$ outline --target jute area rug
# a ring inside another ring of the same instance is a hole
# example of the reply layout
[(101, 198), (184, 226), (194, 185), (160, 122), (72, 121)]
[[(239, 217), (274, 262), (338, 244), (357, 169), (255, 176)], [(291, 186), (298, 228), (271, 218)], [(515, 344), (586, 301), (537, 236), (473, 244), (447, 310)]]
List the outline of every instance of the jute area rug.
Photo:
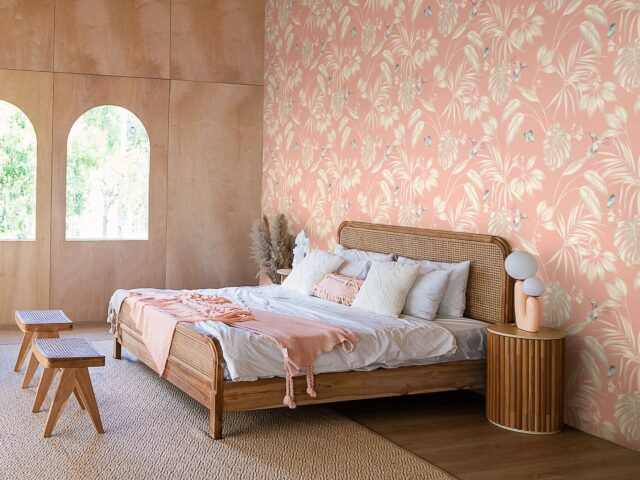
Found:
[(123, 360), (114, 360), (110, 355), (110, 342), (94, 342), (94, 346), (106, 355), (106, 367), (90, 369), (96, 395), (106, 433), (98, 436), (86, 413), (82, 411), (72, 395), (50, 439), (43, 439), (42, 434), (53, 391), (39, 413), (30, 413), (39, 377), (39, 372), (28, 390), (19, 389), (23, 372), (13, 373), (13, 367), (18, 349), (17, 345), (0, 345), (0, 479), (70, 480), (79, 479), (436, 479), (449, 479), (453, 477), (356, 423), (325, 407), (300, 407), (294, 410), (281, 409), (224, 414), (225, 439), (216, 441), (207, 436), (209, 411), (123, 351)]

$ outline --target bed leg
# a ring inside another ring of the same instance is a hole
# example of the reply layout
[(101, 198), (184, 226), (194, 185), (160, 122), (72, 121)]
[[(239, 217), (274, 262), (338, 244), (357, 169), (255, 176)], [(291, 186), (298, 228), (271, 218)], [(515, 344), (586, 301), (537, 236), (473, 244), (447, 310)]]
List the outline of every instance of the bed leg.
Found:
[(113, 341), (113, 358), (116, 359), (121, 359), (121, 352), (122, 346), (118, 339), (119, 338), (114, 338)]
[(223, 438), (222, 432), (223, 426), (222, 415), (222, 411), (216, 411), (222, 409), (216, 409), (213, 404), (210, 413), (210, 427), (209, 434), (213, 439), (218, 440)]
[(211, 384), (210, 409), (210, 427), (209, 434), (214, 440), (222, 439), (223, 425), (224, 397), (224, 368), (222, 351), (217, 341), (212, 340), (211, 343), (213, 358), (213, 376)]

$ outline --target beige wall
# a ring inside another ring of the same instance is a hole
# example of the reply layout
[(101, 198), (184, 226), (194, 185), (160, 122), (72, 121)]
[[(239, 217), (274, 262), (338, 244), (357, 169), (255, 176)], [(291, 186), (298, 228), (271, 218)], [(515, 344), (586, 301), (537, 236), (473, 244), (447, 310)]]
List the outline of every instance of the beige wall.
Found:
[[(0, 242), (0, 324), (12, 323), (15, 308), (62, 308), (77, 322), (104, 321), (108, 299), (115, 288), (152, 287), (192, 288), (255, 283), (255, 267), (248, 258), (248, 237), (251, 221), (259, 216), (261, 187), (264, 0), (0, 0), (0, 98), (19, 106), (33, 122), (38, 138), (37, 240), (33, 242)], [(86, 110), (105, 103), (126, 107), (139, 117), (149, 133), (151, 146), (149, 241), (65, 241), (66, 143), (71, 124)]]

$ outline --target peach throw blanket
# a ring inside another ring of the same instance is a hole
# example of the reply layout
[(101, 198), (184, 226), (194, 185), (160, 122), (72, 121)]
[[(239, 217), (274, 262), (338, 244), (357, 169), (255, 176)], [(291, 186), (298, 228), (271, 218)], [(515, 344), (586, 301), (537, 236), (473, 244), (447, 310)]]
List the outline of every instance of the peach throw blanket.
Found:
[(215, 320), (229, 324), (240, 321), (254, 318), (250, 311), (246, 307), (234, 304), (225, 298), (194, 293), (181, 293), (172, 295), (152, 294), (147, 295), (131, 291), (125, 301), (130, 305), (132, 318), (139, 331), (154, 363), (156, 372), (162, 375), (165, 369), (175, 329), (178, 322), (195, 322)]
[(358, 339), (356, 335), (348, 329), (267, 311), (252, 309), (255, 319), (234, 323), (232, 326), (270, 337), (278, 346), (284, 355), (284, 370), (286, 382), (286, 393), (282, 403), (290, 408), (296, 408), (294, 393), (294, 387), (293, 376), (297, 375), (304, 368), (306, 372), (307, 388), (307, 394), (312, 397), (316, 396), (313, 365), (318, 355), (342, 347), (344, 351), (351, 352)]
[(316, 396), (313, 365), (318, 355), (341, 347), (347, 352), (351, 352), (358, 339), (355, 333), (347, 329), (267, 311), (251, 310), (241, 305), (234, 304), (227, 298), (193, 293), (183, 293), (171, 295), (156, 294), (147, 295), (131, 291), (126, 300), (131, 308), (131, 315), (153, 360), (157, 373), (162, 375), (165, 369), (175, 328), (179, 322), (220, 321), (238, 328), (269, 337), (276, 343), (283, 353), (286, 384), (286, 392), (283, 403), (290, 408), (295, 408), (293, 376), (298, 375), (303, 368), (306, 372), (307, 392), (312, 397)]

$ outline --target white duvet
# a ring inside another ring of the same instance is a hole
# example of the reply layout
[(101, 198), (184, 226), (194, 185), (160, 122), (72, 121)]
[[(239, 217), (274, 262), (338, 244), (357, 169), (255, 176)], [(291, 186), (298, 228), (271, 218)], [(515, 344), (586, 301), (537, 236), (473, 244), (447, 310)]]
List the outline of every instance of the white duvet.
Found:
[[(347, 328), (353, 331), (360, 338), (352, 353), (346, 353), (340, 349), (320, 355), (313, 366), (316, 373), (356, 370), (371, 370), (382, 367), (392, 368), (401, 366), (429, 364), (455, 354), (457, 350), (456, 339), (452, 332), (436, 322), (409, 317), (394, 318), (296, 293), (276, 285), (259, 287), (234, 287), (198, 290), (202, 293), (222, 296), (246, 306), (290, 315)], [(202, 332), (217, 338), (222, 348), (226, 364), (225, 376), (235, 381), (244, 381), (270, 377), (283, 376), (283, 355), (273, 341), (265, 337), (216, 322), (211, 321), (193, 324)], [(121, 303), (126, 295), (126, 291), (119, 290), (112, 299), (109, 309), (118, 311)], [(167, 289), (159, 292), (172, 292)]]

